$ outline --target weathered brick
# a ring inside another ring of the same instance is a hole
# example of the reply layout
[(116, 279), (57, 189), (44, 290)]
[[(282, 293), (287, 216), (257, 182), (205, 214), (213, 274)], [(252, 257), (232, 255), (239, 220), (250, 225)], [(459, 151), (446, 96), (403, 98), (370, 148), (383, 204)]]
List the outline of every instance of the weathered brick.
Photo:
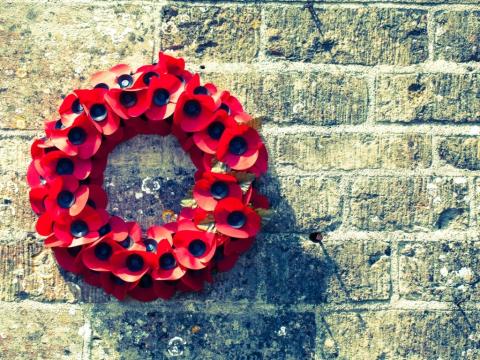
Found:
[(379, 134), (345, 133), (321, 134), (313, 132), (303, 133), (285, 134), (276, 136), (272, 162), (277, 166), (288, 166), (305, 171), (311, 171), (339, 169), (346, 170), (370, 168), (375, 169), (404, 169), (425, 168), (431, 166), (431, 136), (421, 134)]
[(421, 300), (453, 301), (459, 303), (466, 300), (479, 301), (480, 293), (478, 285), (480, 277), (480, 263), (479, 259), (480, 247), (480, 241), (472, 239), (450, 238), (446, 240), (431, 242), (404, 242), (399, 244), (399, 280), (400, 294), (408, 299)]
[(434, 44), (435, 58), (438, 59), (459, 62), (480, 61), (480, 11), (465, 11), (442, 11), (436, 12), (434, 16), (435, 26), (435, 46)]
[(465, 135), (461, 136), (450, 136), (443, 138), (439, 142), (438, 151), (440, 158), (448, 164), (462, 169), (475, 170), (480, 170), (480, 153), (479, 140), (477, 136), (468, 136)]
[(314, 359), (316, 327), (314, 314), (310, 312), (298, 313), (279, 310), (273, 313), (263, 311), (259, 312), (251, 308), (246, 312), (231, 311), (229, 307), (235, 305), (223, 304), (221, 313), (210, 314), (201, 310), (189, 311), (179, 308), (166, 307), (162, 310), (157, 307), (139, 310), (96, 306), (91, 315), (93, 341), (91, 350), (93, 359), (165, 359), (177, 356), (192, 359)]
[(3, 275), (0, 281), (0, 301), (17, 301), (26, 299), (38, 301), (52, 301), (75, 302), (79, 301), (92, 302), (105, 302), (111, 298), (100, 289), (90, 286), (78, 277), (64, 271), (58, 266), (51, 250), (44, 247), (42, 240), (36, 240), (30, 235), (26, 240), (6, 245), (0, 245), (0, 270)]
[(480, 74), (476, 73), (461, 74), (441, 73), (430, 74), (421, 73), (417, 74), (381, 75), (376, 80), (376, 95), (377, 93), (375, 116), (377, 122), (405, 122), (409, 123), (418, 122), (453, 122), (457, 123), (478, 122), (480, 118), (480, 103), (477, 98), (480, 90)]
[(0, 38), (3, 45), (0, 50), (0, 65), (2, 69), (0, 76), (2, 95), (0, 99), (0, 128), (40, 129), (45, 118), (52, 118), (61, 102), (60, 96), (67, 93), (80, 85), (95, 71), (107, 69), (117, 63), (123, 62), (140, 65), (151, 61), (153, 45), (153, 5), (134, 3), (98, 3), (94, 5), (78, 3), (37, 4), (26, 2), (11, 2), (0, 11)]
[(34, 136), (30, 135), (10, 135), (5, 133), (0, 135), (0, 239), (0, 243), (8, 243), (17, 240), (24, 239), (27, 231), (32, 231), (34, 227), (35, 217), (28, 200), (28, 186), (26, 182), (26, 170), (30, 160), (30, 155), (29, 148)]
[(341, 240), (331, 240), (325, 237), (321, 243), (314, 243), (306, 237), (290, 234), (280, 234), (278, 235), (267, 235), (259, 241), (263, 244), (265, 260), (264, 274), (267, 302), (276, 304), (295, 303), (328, 303), (351, 302), (369, 300), (384, 300), (389, 298), (390, 288), (390, 246), (387, 241), (370, 238), (356, 239), (347, 237)]
[(294, 71), (269, 72), (265, 71), (250, 71), (235, 73), (209, 71), (209, 66), (202, 75), (202, 80), (214, 82), (219, 88), (228, 90), (240, 100), (245, 110), (253, 116), (280, 123), (298, 123), (322, 125), (347, 124), (358, 124), (366, 121), (368, 108), (368, 87), (366, 77), (344, 73), (329, 73), (313, 71), (300, 72)]
[(320, 317), (319, 325), (318, 354), (320, 358), (331, 359), (465, 359), (477, 359), (479, 355), (478, 321), (480, 317), (478, 311), (461, 313), (460, 311), (408, 311), (393, 310), (389, 311), (366, 311), (328, 314)]
[(352, 181), (350, 198), (348, 204), (348, 210), (347, 217), (349, 226), (362, 230), (404, 230), (409, 231), (439, 229), (462, 229), (467, 227), (469, 223), (469, 209), (468, 185), (465, 178), (461, 177), (367, 177), (361, 176)]
[(340, 226), (343, 198), (339, 183), (340, 177), (309, 176), (305, 177), (290, 176), (282, 177), (271, 175), (261, 179), (259, 187), (260, 191), (268, 197), (275, 211), (270, 222), (264, 227), (264, 231), (281, 232), (308, 232), (322, 230), (333, 230)]
[(252, 6), (215, 6), (211, 5), (193, 6), (180, 4), (176, 5), (166, 5), (161, 8), (160, 49), (165, 50), (173, 50), (176, 55), (183, 56), (188, 60), (193, 59), (197, 61), (234, 62), (253, 62), (257, 57), (259, 50), (259, 32), (261, 21), (260, 8)]
[(423, 10), (372, 7), (362, 8), (317, 8), (314, 16), (306, 7), (294, 6), (283, 7), (279, 6), (265, 7), (265, 31), (266, 53), (270, 58), (319, 63), (352, 64), (372, 65), (379, 64), (410, 64), (424, 62), (428, 57), (427, 12)]
[(83, 318), (83, 310), (77, 306), (68, 305), (44, 306), (33, 303), (25, 302), (20, 304), (0, 303), (0, 352), (2, 359), (78, 359), (82, 358), (84, 341), (83, 336), (86, 330)]

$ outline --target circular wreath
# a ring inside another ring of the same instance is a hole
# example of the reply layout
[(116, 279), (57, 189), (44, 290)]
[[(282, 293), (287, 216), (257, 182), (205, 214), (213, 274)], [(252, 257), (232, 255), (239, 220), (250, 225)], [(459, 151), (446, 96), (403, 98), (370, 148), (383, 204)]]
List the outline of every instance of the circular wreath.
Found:
[[(206, 281), (212, 283), (212, 272), (231, 270), (241, 253), (250, 248), (268, 212), (269, 200), (254, 189), (253, 181), (267, 170), (267, 151), (248, 114), (244, 112), (241, 103), (227, 91), (220, 91), (211, 83), (201, 85), (199, 75), (186, 71), (184, 60), (160, 53), (158, 63), (142, 66), (135, 71), (123, 64), (93, 75), (90, 89), (77, 89), (65, 97), (59, 109), (59, 118), (45, 123), (46, 137), (34, 141), (31, 147), (32, 160), (26, 176), (30, 187), (29, 197), (33, 211), (39, 215), (36, 225), (37, 233), (46, 237), (44, 246), (52, 248), (58, 263), (66, 270), (82, 276), (87, 283), (98, 286), (119, 299), (129, 296), (142, 301), (171, 298), (178, 291), (200, 291)], [(197, 168), (191, 197), (181, 201), (182, 209), (178, 215), (169, 210), (162, 214), (163, 225), (149, 227), (144, 237), (137, 221), (127, 222), (106, 212), (108, 197), (102, 186), (108, 155), (117, 145), (139, 134), (154, 134), (164, 136), (174, 134)]]

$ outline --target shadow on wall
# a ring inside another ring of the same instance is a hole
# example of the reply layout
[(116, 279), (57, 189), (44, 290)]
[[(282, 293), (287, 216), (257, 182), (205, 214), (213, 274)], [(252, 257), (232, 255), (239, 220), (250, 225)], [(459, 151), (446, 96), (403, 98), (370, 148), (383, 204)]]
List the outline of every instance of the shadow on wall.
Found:
[[(351, 300), (351, 295), (328, 248), (319, 239), (296, 233), (296, 217), (285, 193), (285, 179), (277, 175), (274, 163), (270, 163), (270, 171), (257, 186), (269, 197), (277, 213), (258, 238), (253, 248), (241, 257), (235, 268), (226, 273), (214, 274), (214, 284), (208, 286), (200, 293), (179, 294), (168, 302), (158, 301), (146, 304), (130, 300), (121, 303), (103, 294), (101, 290), (92, 288), (70, 274), (65, 274), (67, 279), (77, 284), (82, 289), (76, 300), (94, 303), (89, 318), (91, 329), (91, 357), (95, 359), (129, 358), (134, 359), (159, 359), (179, 356), (190, 359), (255, 359), (312, 358), (318, 352), (316, 338), (319, 332), (331, 338), (331, 333), (325, 321), (321, 322), (322, 330), (317, 329), (316, 315), (311, 305), (339, 300), (344, 301)], [(130, 220), (136, 219), (145, 228), (159, 221), (163, 209), (175, 207), (192, 186), (194, 168), (173, 137), (162, 138), (150, 136), (139, 136), (119, 146), (111, 156), (106, 174), (105, 185), (110, 197), (110, 211)], [(337, 351), (334, 345), (324, 353), (336, 355)], [(334, 290), (329, 290), (330, 283), (335, 283)]]

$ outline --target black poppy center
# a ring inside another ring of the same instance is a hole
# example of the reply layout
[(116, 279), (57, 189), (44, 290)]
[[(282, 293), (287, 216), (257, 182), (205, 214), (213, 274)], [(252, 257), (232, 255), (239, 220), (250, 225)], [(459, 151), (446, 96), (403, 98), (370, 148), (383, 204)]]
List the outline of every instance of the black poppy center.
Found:
[(95, 247), (94, 253), (97, 258), (103, 261), (109, 259), (112, 254), (112, 250), (111, 246), (105, 243), (101, 243)]
[(212, 185), (210, 189), (211, 194), (215, 200), (220, 200), (228, 196), (229, 190), (228, 186), (225, 182), (221, 181), (217, 181), (212, 184)]
[(159, 75), (157, 73), (153, 72), (148, 72), (144, 74), (142, 79), (145, 85), (149, 85), (150, 81), (152, 77), (158, 77)]
[(87, 224), (82, 220), (75, 220), (77, 221), (72, 222), (70, 227), (70, 231), (71, 235), (77, 238), (83, 237), (88, 234), (89, 230)]
[(111, 225), (108, 223), (107, 223), (98, 230), (100, 236), (103, 236), (110, 232), (112, 229), (111, 230)]
[(187, 116), (192, 117), (197, 117), (201, 112), (201, 106), (199, 102), (197, 100), (193, 99), (192, 100), (188, 100), (185, 104), (184, 103), (183, 110)]
[(206, 245), (202, 240), (198, 239), (191, 241), (188, 247), (189, 252), (193, 255), (193, 256), (198, 257), (202, 256), (206, 251)]
[(107, 116), (107, 109), (104, 104), (94, 104), (90, 109), (90, 115), (93, 120), (97, 122), (104, 121)]
[(242, 155), (246, 152), (247, 148), (247, 144), (246, 140), (242, 137), (240, 136), (236, 136), (230, 141), (229, 146), (229, 150), (232, 154), (237, 155)]
[(139, 283), (139, 287), (144, 288), (149, 288), (153, 286), (153, 281), (152, 277), (148, 274), (146, 274), (140, 279)]
[(62, 158), (57, 162), (56, 169), (57, 174), (62, 175), (69, 175), (73, 173), (74, 169), (74, 164), (72, 160), (68, 158)]
[(72, 112), (78, 114), (82, 112), (83, 111), (83, 107), (80, 103), (79, 99), (77, 98), (72, 102), (71, 109)]
[(133, 272), (137, 272), (141, 270), (142, 269), (144, 265), (144, 261), (142, 257), (140, 255), (136, 254), (132, 254), (127, 257), (126, 261), (126, 265), (129, 270)]
[(156, 106), (162, 106), (166, 105), (169, 101), (169, 96), (170, 96), (169, 92), (165, 89), (162, 88), (160, 89), (155, 90), (153, 98), (153, 101)]
[(125, 284), (125, 281), (111, 273), (110, 272), (110, 277), (112, 281), (115, 285), (120, 285), (120, 286)]
[(125, 107), (128, 108), (133, 107), (137, 102), (137, 96), (135, 92), (127, 91), (123, 91), (120, 95), (119, 99), (121, 104)]
[(162, 255), (159, 260), (159, 267), (165, 270), (169, 270), (175, 268), (177, 264), (176, 265), (176, 261), (174, 257), (171, 253), (166, 253)]
[(107, 84), (103, 83), (99, 83), (95, 85), (94, 88), (102, 88), (108, 90), (109, 88), (109, 86)]
[(64, 128), (63, 123), (62, 124), (61, 120), (57, 120), (55, 124), (55, 128), (56, 130), (60, 130), (60, 129)]
[(132, 85), (133, 83), (133, 78), (132, 76), (127, 74), (122, 74), (124, 75), (119, 76), (117, 80), (117, 82), (121, 88), (126, 88)]
[(244, 226), (246, 222), (246, 218), (244, 214), (240, 211), (235, 211), (231, 213), (230, 213), (227, 218), (227, 222), (231, 227), (236, 228), (240, 228)]
[(220, 106), (220, 109), (224, 110), (227, 114), (230, 114), (230, 110), (229, 106), (224, 103), (223, 102)]
[(197, 95), (208, 95), (209, 93), (207, 88), (203, 86), (199, 86), (194, 89), (193, 93)]
[(157, 242), (155, 240), (151, 239), (147, 239), (143, 241), (147, 252), (156, 252), (157, 248)]
[(70, 191), (64, 190), (59, 193), (57, 197), (57, 202), (60, 207), (64, 209), (68, 209), (69, 208), (74, 204), (75, 200), (74, 194)]
[(133, 241), (131, 237), (130, 236), (126, 236), (128, 237), (124, 240), (118, 243), (122, 246), (122, 247), (127, 249), (133, 245)]
[(212, 139), (216, 140), (220, 139), (221, 135), (222, 135), (225, 129), (225, 127), (223, 123), (216, 121), (209, 125), (207, 129), (208, 134)]
[(74, 145), (80, 145), (84, 143), (86, 139), (87, 135), (84, 129), (79, 127), (74, 127), (69, 131), (68, 136), (69, 141)]
[(75, 257), (78, 255), (82, 248), (81, 244), (80, 246), (70, 247), (67, 248), (67, 251), (70, 256)]

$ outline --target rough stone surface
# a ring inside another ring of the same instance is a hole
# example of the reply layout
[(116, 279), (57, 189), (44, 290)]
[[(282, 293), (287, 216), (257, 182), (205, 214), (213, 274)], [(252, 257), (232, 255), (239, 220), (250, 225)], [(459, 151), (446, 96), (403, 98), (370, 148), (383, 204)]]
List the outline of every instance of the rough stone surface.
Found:
[(136, 310), (132, 309), (108, 308), (97, 306), (92, 310), (92, 335), (94, 339), (92, 349), (92, 357), (96, 359), (166, 359), (177, 356), (192, 359), (314, 359), (316, 330), (315, 315), (311, 312), (298, 313), (280, 310), (273, 313), (251, 309), (247, 312), (229, 312), (207, 313), (197, 308), (189, 310), (180, 307), (173, 311), (169, 308)]
[(405, 242), (399, 244), (400, 263), (400, 294), (408, 299), (447, 301), (459, 303), (469, 300), (479, 301), (480, 293), (478, 287), (480, 271), (479, 257), (480, 245), (477, 239), (448, 239), (442, 241), (417, 243)]
[(281, 165), (308, 172), (337, 169), (342, 170), (367, 169), (393, 169), (428, 168), (431, 164), (431, 137), (423, 134), (394, 134), (369, 134), (347, 133), (322, 134), (314, 133), (296, 133), (276, 136), (273, 157), (276, 168)]
[(478, 321), (479, 315), (478, 311), (464, 313), (457, 311), (382, 311), (356, 312), (336, 314), (328, 314), (320, 316), (319, 327), (319, 352), (324, 359), (436, 359), (440, 358), (453, 359), (476, 359), (479, 355)]
[(44, 119), (50, 119), (61, 102), (61, 96), (85, 83), (88, 77), (96, 71), (105, 69), (119, 62), (128, 62), (135, 66), (151, 61), (153, 46), (153, 5), (130, 3), (107, 3), (92, 5), (77, 2), (46, 4), (25, 2), (11, 2), (0, 11), (0, 68), (1, 95), (0, 100), (0, 128), (19, 129), (41, 129)]
[(461, 177), (452, 178), (446, 177), (402, 177), (358, 177), (352, 181), (347, 215), (349, 226), (362, 230), (399, 230), (412, 231), (442, 229), (465, 229), (469, 223), (469, 210), (468, 185), (466, 179)]
[(253, 62), (257, 58), (260, 43), (259, 32), (261, 23), (260, 8), (252, 6), (219, 6), (205, 5), (196, 7), (179, 5), (166, 5), (162, 7), (160, 16), (162, 25), (160, 29), (160, 48), (164, 50), (172, 50), (177, 55), (201, 61), (209, 61), (220, 62), (224, 61), (239, 62)]
[(428, 53), (427, 38), (427, 15), (426, 11), (416, 9), (366, 8), (316, 8), (313, 13), (304, 7), (296, 6), (286, 7), (272, 6), (265, 9), (265, 28), (266, 54), (269, 58), (318, 63), (351, 64), (371, 65), (380, 64), (410, 64), (424, 62), (427, 58)]
[(338, 73), (327, 73), (315, 71), (289, 71), (269, 72), (260, 70), (235, 73), (226, 72), (222, 73), (211, 71), (207, 65), (205, 72), (202, 76), (206, 81), (215, 83), (219, 88), (226, 89), (240, 98), (244, 107), (255, 117), (262, 118), (266, 123), (270, 122), (279, 124), (296, 123), (314, 125), (359, 124), (365, 122), (367, 117), (368, 97), (368, 91), (367, 80), (363, 77), (352, 74)]
[(480, 11), (440, 11), (435, 13), (435, 44), (436, 58), (438, 59), (459, 62), (480, 61)]
[(377, 96), (375, 114), (376, 122), (402, 122), (406, 123), (429, 122), (473, 123), (480, 121), (480, 103), (477, 98), (480, 90), (480, 77), (478, 73), (456, 74), (449, 73), (435, 74), (417, 73), (419, 74), (380, 75), (376, 82), (376, 88)]
[(39, 306), (29, 301), (21, 304), (11, 303), (0, 303), (0, 352), (3, 359), (70, 359), (81, 359), (84, 348), (83, 334), (87, 329), (84, 322), (82, 309), (77, 306), (68, 305), (46, 306)]
[(331, 240), (327, 237), (317, 243), (313, 243), (306, 237), (282, 234), (269, 236), (262, 243), (265, 249), (265, 255), (264, 278), (269, 279), (265, 285), (267, 302), (275, 304), (310, 303), (312, 304), (350, 302), (372, 300), (384, 300), (389, 298), (390, 292), (390, 279), (389, 275), (391, 248), (387, 241), (372, 238)]
[(449, 136), (441, 139), (439, 143), (438, 153), (441, 159), (447, 164), (461, 169), (476, 170), (480, 170), (480, 161), (479, 140), (478, 136)]

